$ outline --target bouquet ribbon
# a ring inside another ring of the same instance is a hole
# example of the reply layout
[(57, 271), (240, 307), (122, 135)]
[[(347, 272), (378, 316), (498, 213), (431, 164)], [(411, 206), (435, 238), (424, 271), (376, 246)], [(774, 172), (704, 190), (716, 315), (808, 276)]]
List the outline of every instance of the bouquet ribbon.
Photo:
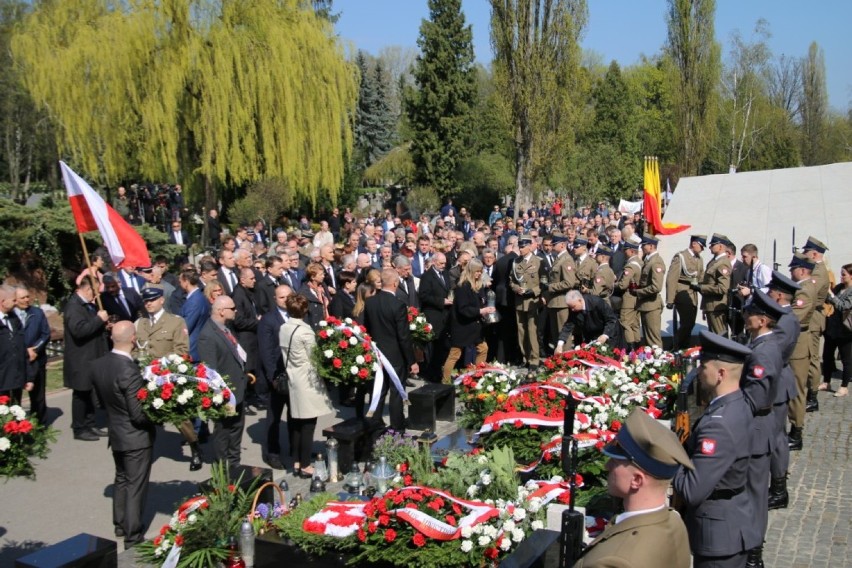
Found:
[[(153, 372), (151, 365), (144, 368), (143, 380), (147, 381), (156, 381), (160, 386), (164, 382), (176, 383), (176, 380), (181, 377), (187, 380), (199, 383), (204, 382), (209, 386), (213, 394), (220, 394), (227, 386), (225, 382), (215, 370), (207, 366), (207, 371), (208, 377), (203, 378), (175, 373), (170, 373), (162, 375)], [(236, 408), (236, 395), (234, 391), (230, 389), (230, 395), (226, 403), (235, 410)]]
[[(190, 499), (180, 506), (178, 510), (178, 515), (188, 515), (203, 506), (207, 503), (207, 498), (203, 496), (199, 496)], [(182, 547), (174, 543), (163, 563), (161, 568), (176, 568), (179, 562), (181, 550)]]

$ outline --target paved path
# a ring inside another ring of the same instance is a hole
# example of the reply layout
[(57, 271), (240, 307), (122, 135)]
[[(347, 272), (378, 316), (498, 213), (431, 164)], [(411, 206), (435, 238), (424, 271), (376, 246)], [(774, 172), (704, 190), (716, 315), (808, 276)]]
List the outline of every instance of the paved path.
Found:
[[(810, 568), (852, 566), (852, 554), (847, 546), (852, 529), (852, 474), (849, 470), (850, 443), (852, 439), (852, 397), (836, 399), (827, 393), (820, 393), (821, 412), (807, 415), (804, 451), (794, 452), (791, 465), (789, 509), (770, 512), (770, 522), (764, 558), (769, 568)], [(31, 551), (82, 532), (112, 538), (111, 499), (113, 464), (105, 442), (81, 442), (73, 440), (70, 430), (70, 391), (58, 391), (47, 398), (60, 435), (48, 459), (38, 464), (38, 479), (34, 481), (15, 479), (0, 484), (0, 566), (11, 566), (15, 559)], [(172, 429), (161, 430), (158, 434), (146, 515), (150, 538), (168, 519), (176, 505), (195, 491), (197, 483), (209, 477), (209, 466), (197, 472), (188, 472), (189, 450), (180, 446), (180, 436)], [(260, 416), (247, 417), (243, 446), (243, 463), (261, 465), (261, 441), (266, 437)], [(338, 420), (350, 417), (351, 409), (320, 418), (314, 449), (320, 450), (320, 429)], [(291, 489), (307, 495), (308, 481), (287, 476)], [(122, 566), (133, 566), (131, 555), (121, 555)], [(276, 481), (284, 472), (275, 472)]]

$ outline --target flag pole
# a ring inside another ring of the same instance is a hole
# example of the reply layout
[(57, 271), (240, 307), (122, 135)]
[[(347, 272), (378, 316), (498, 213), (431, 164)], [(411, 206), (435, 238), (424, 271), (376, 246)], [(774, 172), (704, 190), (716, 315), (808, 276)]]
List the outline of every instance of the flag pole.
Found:
[(78, 235), (82, 247), (85, 263), (87, 267), (87, 276), (90, 280), (94, 294), (95, 299), (99, 310), (103, 310), (100, 294), (100, 283), (92, 274), (92, 267), (86, 244), (84, 239), (82, 233), (78, 231)]

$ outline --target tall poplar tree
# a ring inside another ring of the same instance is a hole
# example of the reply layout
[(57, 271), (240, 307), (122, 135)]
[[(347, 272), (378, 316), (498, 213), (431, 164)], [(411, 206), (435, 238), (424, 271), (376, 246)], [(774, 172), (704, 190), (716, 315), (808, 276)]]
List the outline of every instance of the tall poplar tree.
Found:
[(669, 6), (667, 15), (668, 37), (667, 50), (673, 64), (676, 88), (674, 92), (676, 127), (674, 131), (680, 151), (679, 161), (684, 175), (696, 175), (707, 153), (709, 145), (715, 131), (715, 111), (717, 107), (717, 86), (719, 81), (721, 65), (720, 47), (715, 38), (715, 0), (668, 0)]
[(824, 57), (823, 51), (816, 42), (812, 42), (809, 47), (808, 54), (801, 64), (802, 77), (801, 84), (800, 112), (802, 136), (802, 159), (805, 166), (824, 164), (824, 139), (828, 112), (828, 105)]
[(56, 122), (59, 151), (87, 176), (110, 183), (132, 174), (152, 179), (196, 180), (205, 188), (205, 203), (211, 207), (216, 199), (215, 184), (241, 185), (262, 178), (281, 178), (295, 195), (315, 202), (321, 190), (335, 199), (344, 173), (343, 157), (352, 142), (350, 120), (357, 94), (357, 72), (347, 61), (330, 23), (303, 0), (255, 0), (251, 2), (223, 2), (215, 0), (161, 0), (157, 2), (114, 2), (110, 0), (79, 0), (40, 3), (13, 40), (13, 53), (22, 65), (25, 84), (39, 106), (49, 109)]
[(557, 159), (564, 158), (573, 134), (574, 113), (578, 105), (572, 98), (578, 91), (577, 83), (580, 54), (578, 42), (587, 20), (586, 0), (490, 0), (492, 9), (491, 24), (491, 42), (495, 57), (495, 78), (505, 106), (505, 112), (511, 125), (515, 151), (515, 165), (516, 213), (530, 205), (534, 197), (534, 183)]
[(415, 167), (416, 182), (434, 188), (443, 195), (449, 195), (458, 190), (454, 175), (458, 161), (467, 154), (466, 132), (469, 118), (476, 96), (476, 80), (471, 26), (466, 24), (461, 8), (461, 0), (428, 0), (430, 18), (422, 21), (418, 43), (421, 52), (416, 60), (413, 74), (416, 87), (406, 105), (412, 137), (411, 152)]

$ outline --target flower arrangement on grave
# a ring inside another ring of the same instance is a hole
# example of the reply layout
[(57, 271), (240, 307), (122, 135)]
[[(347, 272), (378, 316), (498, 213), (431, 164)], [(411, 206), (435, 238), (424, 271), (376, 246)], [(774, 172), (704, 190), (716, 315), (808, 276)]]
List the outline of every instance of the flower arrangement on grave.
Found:
[(365, 328), (349, 318), (342, 320), (329, 316), (327, 319), (319, 322), (316, 345), (313, 357), (320, 377), (335, 385), (356, 385), (372, 379), (378, 371), (380, 363), (372, 341)]
[(482, 363), (469, 368), (456, 377), (454, 381), (457, 399), (462, 403), (464, 410), (459, 422), (462, 427), (470, 428), (480, 426), (486, 417), (496, 411), (499, 405), (506, 401), (509, 392), (520, 384), (523, 377), (515, 370), (496, 363), (488, 364)]
[(408, 307), (407, 319), (411, 336), (412, 342), (417, 345), (421, 346), (426, 345), (434, 340), (434, 335), (433, 328), (424, 315), (420, 313), (418, 309), (413, 307)]
[(39, 423), (37, 419), (29, 416), (20, 405), (12, 404), (10, 397), (3, 395), (0, 398), (0, 475), (7, 478), (14, 477), (27, 477), (35, 480), (35, 468), (32, 458), (46, 458), (50, 450), (49, 444), (56, 441), (57, 430)]
[(197, 418), (204, 420), (216, 420), (235, 414), (235, 406), (231, 388), (226, 379), (203, 363), (193, 364), (188, 357), (171, 354), (164, 357), (152, 360), (143, 368), (143, 378), (145, 385), (137, 391), (137, 396), (148, 419), (157, 424), (172, 424), (179, 425), (186, 420)]

